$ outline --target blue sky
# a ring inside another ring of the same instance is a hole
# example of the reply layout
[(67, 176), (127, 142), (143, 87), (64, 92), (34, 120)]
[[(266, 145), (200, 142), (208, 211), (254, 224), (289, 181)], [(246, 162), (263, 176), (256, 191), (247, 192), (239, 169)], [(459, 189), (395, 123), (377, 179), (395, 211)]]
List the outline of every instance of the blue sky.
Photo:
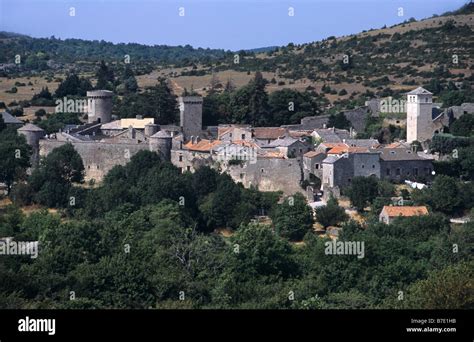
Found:
[[(91, 40), (104, 40), (114, 42), (133, 42), (152, 45), (156, 44), (179, 45), (189, 44), (195, 47), (205, 47), (235, 50), (287, 44), (291, 42), (300, 43), (315, 41), (334, 35), (339, 36), (399, 23), (412, 17), (419, 19), (457, 9), (468, 0), (311, 0), (153, 0), (0, 0), (0, 30), (26, 34), (36, 37), (79, 38)], [(70, 7), (75, 7), (75, 17), (69, 16)], [(397, 16), (399, 7), (403, 7), (404, 17)], [(294, 17), (289, 16), (289, 7), (294, 7)], [(179, 16), (180, 7), (184, 8), (184, 16)]]

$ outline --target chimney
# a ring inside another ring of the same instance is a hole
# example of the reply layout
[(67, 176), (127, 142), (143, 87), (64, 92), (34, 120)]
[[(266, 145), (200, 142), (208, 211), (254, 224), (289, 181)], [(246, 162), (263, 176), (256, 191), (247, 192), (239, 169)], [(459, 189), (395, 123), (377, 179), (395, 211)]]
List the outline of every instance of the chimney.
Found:
[(197, 142), (201, 141), (201, 138), (199, 136), (195, 136), (197, 137), (194, 139), (196, 139), (196, 143), (199, 143)]
[(192, 144), (196, 143), (194, 141), (194, 136), (191, 136), (190, 139), (191, 144)]

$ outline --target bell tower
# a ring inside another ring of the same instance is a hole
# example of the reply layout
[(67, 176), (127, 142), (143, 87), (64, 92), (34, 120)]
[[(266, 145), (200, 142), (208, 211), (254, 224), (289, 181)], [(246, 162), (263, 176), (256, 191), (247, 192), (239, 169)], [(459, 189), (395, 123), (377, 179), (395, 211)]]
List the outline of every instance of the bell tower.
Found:
[(417, 89), (407, 93), (407, 142), (410, 143), (416, 141), (423, 142), (431, 139), (433, 134), (432, 127), (432, 110), (433, 106), (432, 99), (432, 93), (422, 87), (418, 87)]

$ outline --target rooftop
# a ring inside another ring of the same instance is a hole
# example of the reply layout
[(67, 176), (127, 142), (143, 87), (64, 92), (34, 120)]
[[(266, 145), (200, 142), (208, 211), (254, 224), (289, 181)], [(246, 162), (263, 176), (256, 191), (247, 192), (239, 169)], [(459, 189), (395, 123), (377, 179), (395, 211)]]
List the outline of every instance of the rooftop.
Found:
[(190, 141), (184, 145), (185, 148), (192, 151), (203, 152), (209, 152), (214, 148), (223, 143), (219, 140), (211, 140), (203, 139), (195, 143), (193, 143)]
[(421, 87), (419, 87), (407, 93), (407, 95), (432, 95), (432, 93), (425, 89)]
[(22, 131), (39, 132), (44, 132), (44, 130), (37, 126), (33, 124), (29, 123), (26, 124), (26, 125), (18, 129), (18, 131)]
[(315, 157), (320, 154), (323, 155), (326, 153), (315, 151), (310, 151), (306, 153), (305, 152), (304, 157), (312, 158)]
[(286, 147), (290, 146), (295, 143), (299, 141), (300, 140), (293, 138), (289, 137), (285, 137), (283, 138), (279, 138), (273, 141), (269, 144), (266, 146), (271, 147)]
[(286, 129), (281, 127), (257, 127), (253, 129), (253, 137), (256, 139), (277, 139), (285, 135), (286, 131)]
[(399, 147), (393, 148), (384, 147), (386, 148), (381, 148), (376, 151), (381, 152), (381, 154), (380, 158), (385, 161), (393, 161), (414, 160), (424, 160), (427, 158), (420, 157), (417, 153), (412, 151), (411, 149)]
[(415, 216), (426, 215), (428, 214), (428, 210), (426, 206), (384, 206), (382, 210), (382, 212), (386, 212), (389, 217), (396, 217), (401, 216), (406, 217)]
[(3, 120), (5, 123), (6, 124), (23, 124), (23, 122), (10, 114), (11, 113), (5, 112), (0, 112), (0, 113), (2, 116)]

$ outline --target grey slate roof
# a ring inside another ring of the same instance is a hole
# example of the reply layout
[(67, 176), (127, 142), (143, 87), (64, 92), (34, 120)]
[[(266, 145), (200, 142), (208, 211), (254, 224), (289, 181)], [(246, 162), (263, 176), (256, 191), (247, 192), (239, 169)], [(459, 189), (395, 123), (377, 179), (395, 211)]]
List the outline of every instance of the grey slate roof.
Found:
[(5, 112), (0, 112), (0, 113), (2, 116), (3, 120), (5, 123), (6, 124), (23, 124), (23, 122), (10, 114), (11, 113)]
[(338, 156), (331, 156), (333, 155), (329, 156), (323, 160), (323, 163), (330, 164), (332, 164), (338, 161), (341, 158)]
[(380, 152), (381, 152), (380, 158), (385, 161), (394, 161), (415, 160), (426, 160), (426, 158), (421, 158), (418, 154), (414, 152), (409, 149), (399, 148), (383, 148), (376, 150)]
[(171, 138), (171, 135), (165, 131), (161, 130), (159, 131), (150, 137), (155, 138)]
[(348, 146), (353, 147), (365, 147), (369, 148), (377, 146), (381, 144), (375, 139), (345, 139), (345, 141), (344, 141)]
[(425, 89), (421, 87), (419, 87), (407, 93), (407, 95), (427, 95), (431, 94), (432, 96), (432, 93)]
[(343, 139), (348, 139), (350, 138), (350, 134), (347, 130), (335, 129), (330, 128), (328, 129), (316, 129), (314, 130), (321, 138), (323, 142), (332, 143), (338, 143), (342, 142)]
[(44, 132), (44, 130), (37, 126), (30, 123), (29, 123), (24, 126), (18, 129), (17, 131), (27, 131), (34, 132), (32, 131), (40, 132)]
[(290, 146), (296, 142), (300, 141), (299, 140), (294, 138), (288, 137), (283, 137), (285, 138), (280, 138), (273, 141), (269, 144), (265, 146), (272, 147), (286, 147)]

